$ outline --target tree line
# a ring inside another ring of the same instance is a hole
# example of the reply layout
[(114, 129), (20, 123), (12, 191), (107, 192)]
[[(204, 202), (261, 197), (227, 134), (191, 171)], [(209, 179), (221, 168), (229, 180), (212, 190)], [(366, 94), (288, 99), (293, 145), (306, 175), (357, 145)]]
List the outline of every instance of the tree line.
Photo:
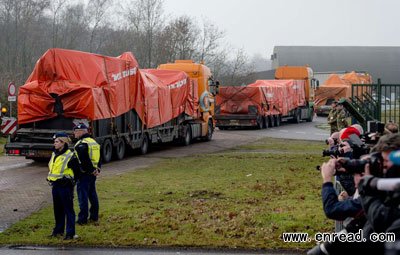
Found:
[(225, 33), (209, 20), (203, 20), (199, 21), (189, 16), (180, 16), (176, 17), (166, 14), (163, 5), (163, 0), (127, 0), (123, 2), (112, 0), (90, 0), (86, 1), (66, 0), (0, 0), (0, 67), (1, 101), (5, 102), (7, 93), (7, 84), (13, 80), (17, 86), (23, 85), (40, 56), (50, 48), (61, 48), (78, 50), (113, 56), (117, 56), (126, 51), (131, 51), (137, 59), (141, 68), (154, 68), (163, 63), (172, 62), (177, 59), (192, 59), (198, 62), (202, 61), (210, 67), (215, 77), (220, 80), (220, 84), (233, 85), (238, 85), (249, 82), (247, 75), (253, 71), (253, 67), (246, 52), (242, 49), (233, 49), (224, 41)]

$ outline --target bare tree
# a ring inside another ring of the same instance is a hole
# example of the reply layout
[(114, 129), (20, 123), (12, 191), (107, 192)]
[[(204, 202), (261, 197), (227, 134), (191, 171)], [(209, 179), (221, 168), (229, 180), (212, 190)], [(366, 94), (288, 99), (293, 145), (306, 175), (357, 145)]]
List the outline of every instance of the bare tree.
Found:
[(162, 29), (162, 26), (164, 22), (163, 11), (163, 0), (136, 0), (129, 6), (134, 6), (128, 10), (128, 17), (132, 28), (136, 36), (138, 45), (137, 49), (143, 50), (146, 54), (143, 59), (147, 67), (152, 67), (156, 65), (153, 60), (154, 51), (153, 52), (156, 41), (157, 35)]
[(160, 34), (157, 41), (158, 43), (156, 49), (156, 60), (158, 63), (167, 61), (171, 62), (177, 59), (193, 59), (195, 56), (199, 30), (195, 23), (192, 19), (187, 16), (181, 16), (171, 21), (163, 30)]
[(223, 76), (223, 80), (224, 84), (233, 85), (243, 85), (243, 83), (247, 75), (253, 71), (253, 68), (249, 62), (249, 59), (243, 48), (236, 50), (235, 55), (234, 55), (232, 60), (228, 61), (228, 63), (226, 66), (225, 74)]
[(224, 36), (224, 32), (218, 29), (215, 24), (214, 24), (209, 21), (204, 20), (203, 23), (203, 29), (202, 29), (200, 38), (199, 43), (199, 59), (200, 61), (204, 61), (208, 59), (212, 59), (214, 56), (219, 47), (219, 42)]
[[(88, 19), (88, 23), (90, 27), (90, 36), (88, 48), (90, 52), (94, 52), (92, 51), (96, 49), (94, 44), (96, 35), (97, 35), (101, 27), (102, 26), (106, 27), (105, 23), (106, 21), (106, 14), (112, 3), (112, 0), (89, 0), (89, 2), (87, 6), (86, 12)], [(102, 40), (99, 40), (99, 44), (101, 45)], [(97, 50), (100, 46), (98, 44), (96, 48)]]
[(58, 43), (57, 42), (59, 26), (60, 21), (59, 20), (58, 16), (66, 2), (66, 0), (53, 0), (50, 7), (52, 14), (52, 47), (57, 47)]
[(69, 5), (64, 9), (60, 15), (60, 22), (62, 25), (60, 28), (60, 46), (64, 48), (73, 49), (85, 49), (85, 44), (88, 40), (89, 29), (88, 26), (85, 14), (85, 7), (82, 3), (74, 5)]

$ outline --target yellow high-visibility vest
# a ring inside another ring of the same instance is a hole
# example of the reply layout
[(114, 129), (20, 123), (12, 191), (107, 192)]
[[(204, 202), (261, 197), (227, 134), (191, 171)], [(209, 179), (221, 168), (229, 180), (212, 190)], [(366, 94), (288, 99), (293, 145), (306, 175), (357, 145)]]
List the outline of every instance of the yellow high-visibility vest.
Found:
[[(86, 138), (80, 140), (75, 144), (74, 148), (75, 148), (81, 143), (85, 143), (88, 145), (88, 149), (89, 157), (94, 167), (97, 168), (100, 160), (100, 146), (94, 139), (90, 137), (86, 137)], [(76, 148), (75, 150), (75, 154), (79, 161), (80, 162), (79, 156), (76, 152)]]
[(47, 179), (50, 181), (55, 181), (64, 177), (65, 177), (73, 179), (74, 175), (73, 171), (72, 169), (68, 167), (68, 163), (72, 157), (73, 156), (73, 152), (72, 151), (68, 149), (64, 154), (60, 155), (54, 160), (55, 156), (55, 153), (53, 152), (50, 160), (48, 165), (49, 167), (49, 171)]

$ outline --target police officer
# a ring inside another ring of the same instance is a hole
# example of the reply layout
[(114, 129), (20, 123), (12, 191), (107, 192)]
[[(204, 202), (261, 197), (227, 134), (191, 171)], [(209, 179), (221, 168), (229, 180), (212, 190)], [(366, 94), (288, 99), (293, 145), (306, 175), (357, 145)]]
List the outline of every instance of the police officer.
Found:
[(49, 171), (47, 179), (52, 187), (53, 207), (54, 210), (55, 224), (51, 237), (56, 237), (64, 235), (65, 221), (66, 219), (66, 234), (64, 240), (74, 239), (78, 237), (75, 233), (75, 214), (73, 206), (74, 178), (74, 171), (79, 171), (79, 164), (72, 151), (68, 149), (68, 144), (71, 140), (65, 132), (54, 134), (54, 151), (49, 162)]
[[(99, 206), (95, 183), (100, 170), (100, 145), (92, 138), (90, 136), (88, 132), (88, 128), (85, 124), (81, 123), (74, 127), (74, 134), (75, 138), (79, 139), (75, 145), (74, 150), (80, 164), (82, 172), (77, 182), (77, 191), (80, 210), (78, 217), (77, 223), (81, 225), (87, 224), (88, 220), (94, 222), (98, 222)], [(89, 200), (91, 205), (90, 210), (90, 217), (89, 215), (88, 202)]]
[(340, 131), (338, 130), (337, 121), (337, 108), (336, 110), (337, 105), (337, 101), (333, 101), (331, 105), (332, 107), (332, 108), (329, 113), (327, 120), (328, 124), (330, 125), (331, 135), (334, 133)]
[(344, 128), (348, 127), (348, 123), (346, 117), (346, 113), (343, 107), (342, 101), (337, 104), (337, 126), (339, 131), (343, 129)]

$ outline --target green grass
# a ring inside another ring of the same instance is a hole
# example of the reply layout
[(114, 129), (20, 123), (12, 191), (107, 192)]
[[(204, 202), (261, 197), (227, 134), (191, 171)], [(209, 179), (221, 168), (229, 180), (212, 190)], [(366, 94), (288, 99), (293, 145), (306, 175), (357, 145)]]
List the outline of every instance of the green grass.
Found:
[[(325, 147), (323, 143), (272, 139), (265, 139), (252, 145), (244, 146), (249, 152), (232, 151), (221, 153), (188, 157), (177, 159), (166, 159), (155, 166), (129, 173), (108, 178), (101, 178), (98, 182), (98, 191), (100, 199), (100, 221), (99, 225), (77, 226), (77, 233), (81, 238), (71, 242), (48, 238), (54, 223), (51, 206), (44, 209), (17, 223), (0, 235), (0, 245), (15, 244), (102, 246), (173, 246), (242, 248), (255, 249), (303, 249), (312, 247), (315, 243), (284, 243), (281, 239), (282, 232), (306, 232), (312, 235), (317, 232), (333, 231), (333, 221), (326, 219), (323, 213), (320, 194), (321, 180), (320, 174), (314, 170), (316, 165), (321, 163), (320, 150)], [(287, 151), (283, 153), (250, 152), (261, 148), (269, 150), (275, 148)], [(318, 154), (306, 152), (313, 151), (319, 150)]]
[(0, 155), (1, 157), (4, 153), (4, 144), (6, 143), (7, 139), (3, 137), (0, 137)]

